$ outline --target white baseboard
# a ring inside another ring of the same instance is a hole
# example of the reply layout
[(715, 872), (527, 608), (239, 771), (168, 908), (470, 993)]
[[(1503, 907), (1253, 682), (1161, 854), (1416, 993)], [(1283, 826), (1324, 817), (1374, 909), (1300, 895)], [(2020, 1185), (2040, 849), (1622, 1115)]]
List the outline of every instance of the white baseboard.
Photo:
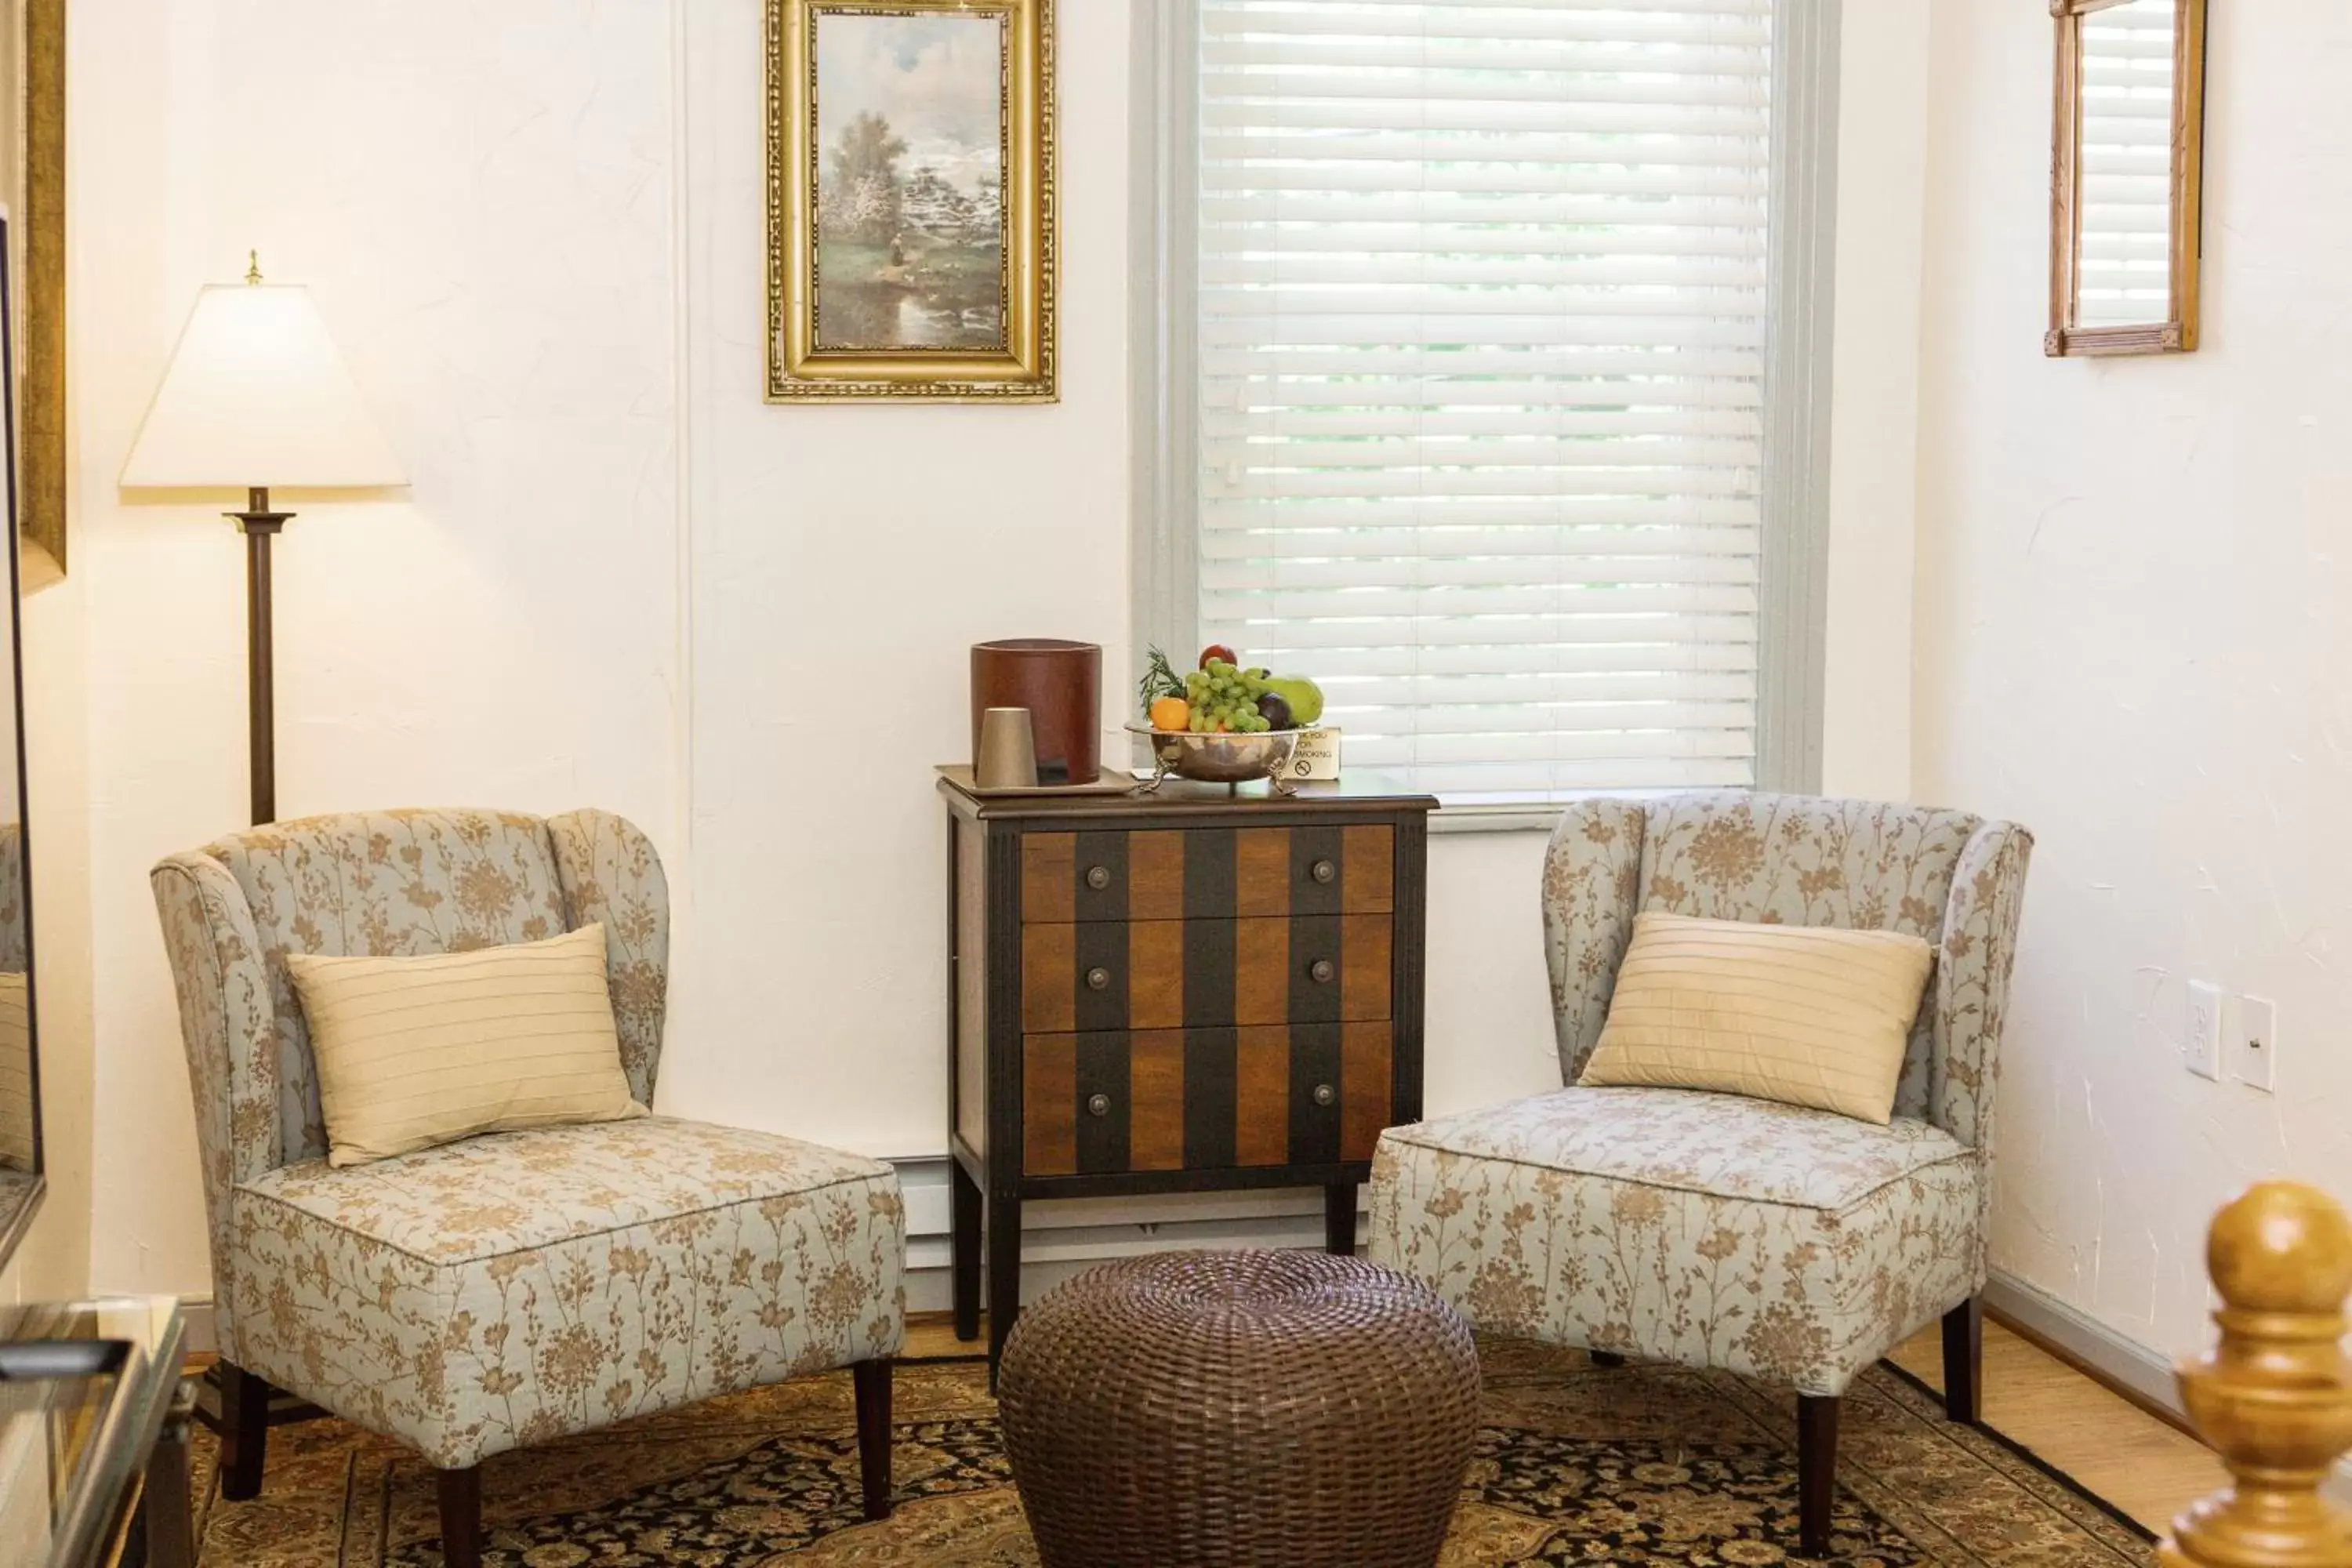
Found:
[[(1319, 1187), (1165, 1195), (1134, 1198), (1064, 1200), (1024, 1205), (1022, 1293), (1026, 1301), (1094, 1263), (1140, 1254), (1188, 1248), (1318, 1247), (1324, 1241), (1323, 1199)], [(951, 1306), (950, 1278), (950, 1163), (946, 1156), (896, 1161), (908, 1213), (908, 1300), (910, 1311), (944, 1311)]]
[(210, 1295), (181, 1297), (181, 1309), (184, 1326), (183, 1345), (185, 1352), (191, 1355), (218, 1353), (218, 1341), (214, 1323), (214, 1303)]
[(2160, 1354), (2130, 1340), (2032, 1286), (1996, 1270), (1982, 1295), (1985, 1307), (2055, 1346), (2122, 1387), (2179, 1418), (2186, 1419), (2171, 1363)]
[[(2162, 1355), (2128, 1339), (2032, 1286), (1996, 1271), (1984, 1292), (1984, 1305), (2152, 1404), (2186, 1419), (2172, 1364)], [(2325, 1488), (2328, 1497), (2352, 1507), (2352, 1458), (2339, 1464)]]

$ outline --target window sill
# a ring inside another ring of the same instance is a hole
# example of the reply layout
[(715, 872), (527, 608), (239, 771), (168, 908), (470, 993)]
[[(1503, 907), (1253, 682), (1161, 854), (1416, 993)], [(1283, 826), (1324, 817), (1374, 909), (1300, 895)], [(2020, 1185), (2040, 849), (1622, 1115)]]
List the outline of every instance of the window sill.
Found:
[(1580, 801), (1597, 799), (1655, 799), (1689, 792), (1650, 788), (1579, 792), (1549, 798), (1530, 797), (1472, 800), (1444, 804), (1430, 818), (1431, 833), (1551, 832), (1565, 810)]
[(1565, 807), (1560, 804), (1517, 805), (1444, 805), (1429, 818), (1429, 829), (1433, 834), (1526, 832), (1549, 835), (1557, 824)]

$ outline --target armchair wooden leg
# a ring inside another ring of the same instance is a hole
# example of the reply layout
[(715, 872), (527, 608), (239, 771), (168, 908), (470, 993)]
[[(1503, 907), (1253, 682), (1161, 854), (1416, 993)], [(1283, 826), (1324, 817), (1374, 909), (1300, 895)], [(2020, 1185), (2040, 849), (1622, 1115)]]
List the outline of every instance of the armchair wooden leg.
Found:
[(1983, 1389), (1982, 1361), (1982, 1299), (1972, 1298), (1946, 1315), (1942, 1321), (1943, 1357), (1947, 1414), (1949, 1419), (1974, 1425), (1981, 1422)]
[(1830, 1554), (1831, 1526), (1834, 1492), (1841, 1400), (1835, 1396), (1799, 1395), (1799, 1446), (1801, 1554), (1808, 1558), (1823, 1559)]
[(445, 1568), (481, 1568), (481, 1500), (479, 1469), (477, 1466), (460, 1469), (436, 1470)]
[(222, 1495), (229, 1500), (248, 1500), (258, 1496), (262, 1488), (271, 1386), (261, 1377), (224, 1362), (221, 1366), (220, 1472)]
[(893, 1361), (887, 1358), (856, 1363), (852, 1367), (855, 1386), (864, 1517), (868, 1522), (887, 1519), (891, 1513), (893, 1483), (891, 1468)]

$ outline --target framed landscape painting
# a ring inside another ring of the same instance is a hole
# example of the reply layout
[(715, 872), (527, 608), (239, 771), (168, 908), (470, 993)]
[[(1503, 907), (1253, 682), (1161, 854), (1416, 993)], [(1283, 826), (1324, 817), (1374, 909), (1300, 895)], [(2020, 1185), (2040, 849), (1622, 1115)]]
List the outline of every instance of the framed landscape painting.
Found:
[(772, 401), (1052, 401), (1055, 396), (1055, 174), (1053, 0), (767, 0), (769, 125), (768, 397)]

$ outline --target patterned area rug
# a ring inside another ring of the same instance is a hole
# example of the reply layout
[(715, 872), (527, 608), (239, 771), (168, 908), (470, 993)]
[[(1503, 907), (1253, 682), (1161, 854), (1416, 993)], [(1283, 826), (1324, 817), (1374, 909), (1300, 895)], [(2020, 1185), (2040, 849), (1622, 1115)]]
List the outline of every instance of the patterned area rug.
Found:
[[(898, 1513), (889, 1522), (860, 1523), (851, 1398), (845, 1373), (750, 1394), (489, 1462), (484, 1470), (490, 1564), (509, 1568), (1033, 1568), (1037, 1560), (1009, 1478), (983, 1369), (976, 1361), (901, 1363), (896, 1384)], [(1484, 1345), (1486, 1421), (1443, 1568), (1564, 1563), (1750, 1568), (1795, 1559), (1797, 1502), (1793, 1404), (1730, 1377), (1665, 1367), (1595, 1370), (1580, 1353), (1495, 1342)], [(1859, 1382), (1846, 1401), (1833, 1562), (1853, 1568), (2137, 1568), (2153, 1561), (2147, 1535), (2002, 1439), (1945, 1422), (1937, 1399), (1884, 1365)], [(263, 1497), (244, 1504), (218, 1500), (209, 1439), (197, 1451), (202, 1568), (439, 1568), (432, 1476), (411, 1453), (335, 1421), (274, 1430)]]

